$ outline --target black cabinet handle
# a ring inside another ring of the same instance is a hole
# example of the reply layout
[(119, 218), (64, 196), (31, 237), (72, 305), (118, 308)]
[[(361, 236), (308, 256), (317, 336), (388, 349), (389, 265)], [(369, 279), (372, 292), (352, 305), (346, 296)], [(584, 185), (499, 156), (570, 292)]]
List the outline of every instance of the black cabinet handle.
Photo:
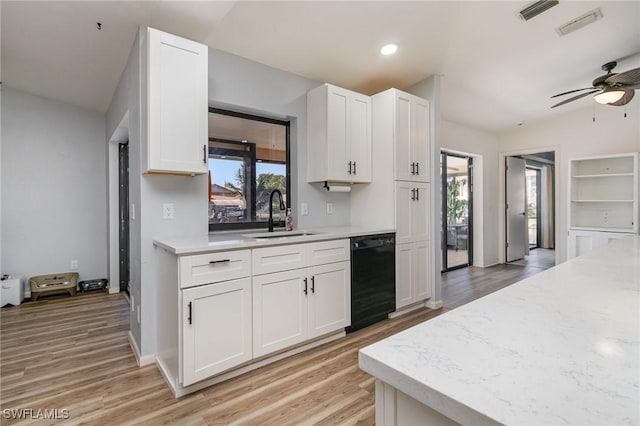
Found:
[(192, 324), (192, 302), (189, 302), (188, 305), (189, 314), (188, 317), (188, 323), (191, 324)]
[(416, 197), (416, 201), (420, 200), (419, 199), (419, 188), (417, 188), (415, 189)]
[(414, 175), (415, 175), (415, 162), (412, 162), (411, 165), (411, 174)]
[(353, 164), (353, 173), (354, 175), (357, 174), (356, 161), (354, 161)]
[(419, 175), (419, 162), (414, 163), (416, 164), (416, 173), (414, 174)]
[(315, 293), (315, 278), (313, 275), (311, 278), (311, 289), (312, 293)]
[(348, 174), (350, 174), (351, 176), (352, 172), (352, 163), (350, 160), (348, 164), (349, 165)]
[(304, 294), (307, 295), (308, 293), (307, 280), (306, 276), (303, 281), (304, 281)]
[(411, 189), (412, 197), (411, 195), (411, 200), (415, 200), (416, 199), (415, 196), (415, 188), (413, 188)]
[(223, 260), (219, 260), (209, 261), (209, 263), (210, 265), (220, 263), (226, 263), (232, 261), (229, 259), (221, 259)]
[(203, 145), (203, 163), (206, 164), (207, 162), (207, 145)]

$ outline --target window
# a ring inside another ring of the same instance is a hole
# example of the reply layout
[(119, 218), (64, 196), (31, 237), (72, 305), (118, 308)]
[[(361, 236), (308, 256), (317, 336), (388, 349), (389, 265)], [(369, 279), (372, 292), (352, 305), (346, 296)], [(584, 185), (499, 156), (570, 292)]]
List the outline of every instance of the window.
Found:
[[(286, 206), (290, 207), (289, 140), (289, 122), (275, 119), (213, 108), (209, 108), (209, 139), (208, 156), (209, 178), (209, 231), (228, 229), (247, 228), (266, 228), (269, 214), (269, 196), (275, 188), (282, 192)], [(276, 198), (273, 212), (274, 220), (284, 226), (285, 212), (279, 210)]]

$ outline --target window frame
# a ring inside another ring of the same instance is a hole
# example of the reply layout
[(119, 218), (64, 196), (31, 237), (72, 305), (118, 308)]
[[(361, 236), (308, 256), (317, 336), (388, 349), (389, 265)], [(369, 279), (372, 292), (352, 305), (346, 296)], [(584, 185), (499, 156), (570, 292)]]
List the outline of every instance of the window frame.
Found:
[[(286, 207), (290, 208), (292, 203), (291, 184), (291, 166), (290, 121), (246, 113), (214, 107), (209, 107), (207, 112), (223, 115), (284, 126), (285, 128), (286, 159), (285, 163), (286, 173), (285, 179), (286, 191)], [(256, 207), (254, 198), (251, 210), (251, 222), (223, 223), (210, 223), (207, 214), (207, 219), (209, 227), (209, 232), (252, 229), (268, 229), (268, 221), (260, 222), (256, 220)], [(256, 181), (257, 177), (256, 172), (256, 154), (255, 143), (251, 143), (255, 146), (251, 150), (253, 154), (251, 168), (253, 172), (253, 178), (250, 184), (252, 194), (252, 198), (255, 197)], [(209, 138), (208, 141), (247, 145), (240, 141), (236, 141), (217, 138)], [(274, 225), (284, 227), (284, 221), (278, 221)], [(207, 159), (211, 153), (212, 149), (217, 149), (208, 146)]]

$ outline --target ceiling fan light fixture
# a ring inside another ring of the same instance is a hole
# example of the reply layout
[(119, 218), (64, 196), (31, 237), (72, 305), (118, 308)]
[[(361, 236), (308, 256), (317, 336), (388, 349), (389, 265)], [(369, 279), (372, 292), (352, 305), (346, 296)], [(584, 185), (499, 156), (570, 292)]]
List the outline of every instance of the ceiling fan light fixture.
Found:
[(390, 43), (385, 45), (380, 49), (380, 54), (387, 56), (394, 54), (397, 50), (398, 49), (398, 45), (394, 43)]
[(615, 88), (606, 88), (600, 93), (594, 95), (594, 100), (602, 105), (607, 104), (614, 103), (618, 101), (624, 96), (625, 92), (624, 90)]

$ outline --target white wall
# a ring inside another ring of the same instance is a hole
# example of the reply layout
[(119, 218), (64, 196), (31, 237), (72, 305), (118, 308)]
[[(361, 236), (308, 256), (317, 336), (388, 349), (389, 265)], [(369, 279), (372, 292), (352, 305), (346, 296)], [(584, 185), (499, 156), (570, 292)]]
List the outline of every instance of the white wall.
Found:
[(104, 144), (105, 122), (104, 115), (12, 89), (3, 85), (2, 104), (2, 262), (3, 272), (26, 277), (70, 271), (70, 260), (78, 260), (80, 280), (107, 277), (106, 160), (106, 148)]
[[(531, 123), (500, 135), (498, 143), (498, 152), (534, 151), (538, 152), (549, 151), (544, 147), (557, 146), (559, 150), (556, 160), (559, 178), (556, 188), (559, 192), (559, 215), (556, 219), (559, 237), (556, 245), (562, 261), (566, 259), (568, 167), (568, 159), (581, 157), (640, 151), (640, 99), (634, 99), (626, 108), (597, 105), (595, 109), (596, 122), (592, 121), (593, 111), (592, 106), (558, 115), (551, 119), (538, 123)], [(627, 118), (623, 117), (626, 109)]]
[(488, 266), (498, 263), (498, 246), (496, 241), (498, 233), (498, 215), (500, 210), (498, 204), (497, 192), (498, 178), (498, 156), (497, 152), (498, 136), (491, 133), (471, 128), (455, 122), (442, 119), (441, 124), (441, 149), (468, 154), (474, 156), (474, 210), (473, 214), (474, 232), (474, 248), (473, 261), (475, 266)]

